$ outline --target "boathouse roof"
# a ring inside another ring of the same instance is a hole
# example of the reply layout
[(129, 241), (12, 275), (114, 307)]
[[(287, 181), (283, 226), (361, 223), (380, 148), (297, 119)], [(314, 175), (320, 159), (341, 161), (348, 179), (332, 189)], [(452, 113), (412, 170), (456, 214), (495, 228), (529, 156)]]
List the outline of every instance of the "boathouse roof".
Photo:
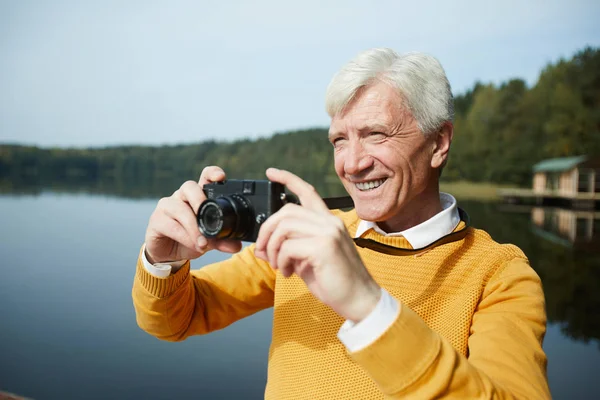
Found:
[(558, 172), (565, 171), (569, 170), (586, 161), (588, 156), (576, 156), (572, 157), (556, 158), (544, 160), (538, 163), (533, 166), (533, 172)]

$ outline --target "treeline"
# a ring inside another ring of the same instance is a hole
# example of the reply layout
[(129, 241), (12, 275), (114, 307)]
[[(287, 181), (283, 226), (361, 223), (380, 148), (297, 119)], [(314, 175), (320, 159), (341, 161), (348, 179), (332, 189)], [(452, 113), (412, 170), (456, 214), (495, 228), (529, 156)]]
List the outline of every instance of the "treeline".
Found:
[(316, 186), (323, 195), (337, 195), (344, 191), (335, 176), (331, 147), (327, 139), (327, 130), (322, 128), (276, 134), (267, 139), (241, 140), (229, 143), (210, 141), (197, 144), (155, 147), (147, 146), (125, 146), (94, 149), (44, 149), (15, 145), (0, 145), (0, 191), (15, 191), (47, 187), (70, 190), (78, 189), (137, 197), (142, 196), (166, 195), (178, 188), (185, 180), (197, 180), (202, 169), (209, 165), (220, 165), (231, 178), (265, 179), (265, 169), (270, 166), (291, 170)]
[[(455, 97), (456, 112), (455, 135), (449, 162), (444, 172), (443, 179), (530, 185), (532, 165), (545, 158), (585, 154), (600, 154), (600, 49), (587, 48), (574, 55), (572, 59), (549, 65), (543, 70), (537, 83), (530, 89), (522, 79), (514, 79), (500, 85), (476, 83), (472, 89)], [(108, 192), (130, 191), (129, 195), (166, 195), (186, 179), (196, 179), (206, 165), (221, 165), (231, 178), (264, 178), (264, 170), (270, 166), (289, 169), (311, 182), (325, 195), (339, 194), (343, 190), (335, 178), (332, 153), (325, 127), (305, 130), (276, 134), (269, 138), (224, 142), (208, 141), (196, 144), (154, 147), (146, 146), (125, 146), (89, 149), (47, 149), (15, 145), (0, 145), (0, 189), (12, 190), (22, 186), (71, 186), (100, 191), (111, 188)]]
[(600, 49), (588, 48), (579, 52), (569, 61), (563, 60), (544, 69), (536, 85), (529, 90), (523, 80), (514, 79), (499, 86), (476, 84), (472, 90), (456, 98), (455, 140), (453, 144), (446, 178), (523, 185), (530, 186), (532, 165), (544, 159), (564, 156), (600, 154)]

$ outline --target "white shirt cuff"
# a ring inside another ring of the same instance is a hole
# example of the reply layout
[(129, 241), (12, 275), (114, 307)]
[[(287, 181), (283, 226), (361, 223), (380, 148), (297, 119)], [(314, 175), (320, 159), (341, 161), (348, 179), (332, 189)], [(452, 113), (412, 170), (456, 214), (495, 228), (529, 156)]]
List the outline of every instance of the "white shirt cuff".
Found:
[(349, 320), (342, 325), (337, 335), (339, 339), (350, 352), (357, 352), (367, 347), (378, 339), (394, 322), (397, 318), (401, 310), (400, 303), (385, 290), (381, 287), (381, 297), (378, 303), (371, 313), (361, 321), (356, 324)]
[(156, 277), (161, 278), (167, 278), (171, 273), (175, 273), (180, 267), (184, 265), (187, 260), (172, 261), (170, 262), (151, 264), (148, 260), (145, 253), (145, 243), (142, 250), (142, 258), (143, 264), (147, 272)]

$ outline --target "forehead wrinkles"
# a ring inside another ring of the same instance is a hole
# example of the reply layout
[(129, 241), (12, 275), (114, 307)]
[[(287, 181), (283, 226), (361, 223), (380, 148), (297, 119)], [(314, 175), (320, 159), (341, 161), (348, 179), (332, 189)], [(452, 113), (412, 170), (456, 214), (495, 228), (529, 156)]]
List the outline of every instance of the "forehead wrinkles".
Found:
[(384, 125), (390, 126), (396, 124), (398, 118), (401, 118), (405, 111), (403, 106), (401, 97), (397, 94), (395, 90), (384, 84), (381, 83), (377, 85), (364, 88), (358, 91), (356, 96), (348, 105), (342, 113), (334, 118), (331, 131), (335, 131), (360, 130), (375, 125), (379, 126)]

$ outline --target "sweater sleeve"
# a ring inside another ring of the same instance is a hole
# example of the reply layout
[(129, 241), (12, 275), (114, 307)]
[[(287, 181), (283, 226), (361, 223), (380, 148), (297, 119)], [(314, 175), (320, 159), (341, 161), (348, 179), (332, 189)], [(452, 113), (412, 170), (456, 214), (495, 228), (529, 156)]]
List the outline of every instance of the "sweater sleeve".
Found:
[(544, 295), (539, 277), (525, 259), (518, 258), (507, 262), (498, 270), (485, 287), (481, 300), (473, 316), (468, 344), (468, 357), (458, 353), (448, 341), (429, 328), (416, 313), (404, 305), (397, 319), (387, 331), (368, 347), (350, 355), (371, 376), (388, 398), (436, 398), (446, 396), (457, 398), (482, 399), (545, 399), (550, 398), (546, 375), (546, 358), (542, 346), (546, 323)]
[(270, 265), (254, 256), (254, 244), (247, 247), (227, 260), (206, 266), (198, 270), (190, 271), (190, 261), (186, 262), (177, 272), (166, 278), (159, 278), (150, 274), (144, 267), (140, 252), (137, 263), (137, 268), (132, 290), (132, 296), (138, 325), (145, 331), (158, 338), (169, 341), (181, 341), (191, 335), (208, 333), (225, 327), (240, 319), (272, 306), (274, 299), (275, 274)]

